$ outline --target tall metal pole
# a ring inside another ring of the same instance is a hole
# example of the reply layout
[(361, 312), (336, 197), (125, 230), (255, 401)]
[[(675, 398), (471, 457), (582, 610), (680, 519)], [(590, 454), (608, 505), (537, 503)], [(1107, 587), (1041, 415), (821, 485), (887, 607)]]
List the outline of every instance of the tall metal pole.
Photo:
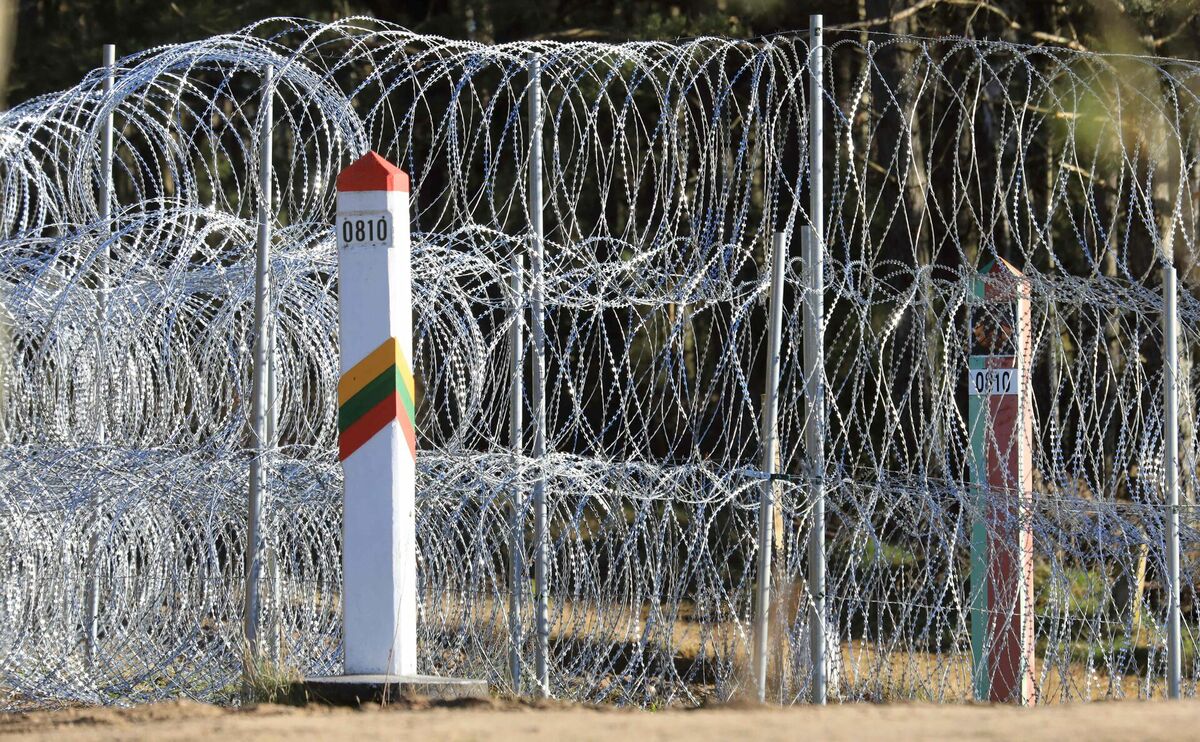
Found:
[[(510, 328), (510, 372), (511, 376), (509, 433), (515, 461), (514, 476), (519, 470), (519, 463), (524, 454), (523, 396), (524, 392), (524, 344), (523, 319), (524, 312), (523, 283), (524, 258), (520, 253), (515, 253), (512, 260), (511, 288), (513, 297), (512, 324)], [(510, 585), (509, 608), (510, 648), (510, 668), (513, 692), (519, 695), (521, 691), (521, 659), (522, 637), (521, 614), (525, 581), (524, 544), (524, 527), (521, 505), (521, 484), (519, 475), (514, 477), (510, 519)]]
[[(97, 428), (97, 444), (106, 444), (106, 354), (106, 326), (109, 296), (109, 267), (110, 251), (107, 247), (98, 262), (97, 341), (97, 353), (94, 410)], [(111, 107), (105, 117), (101, 138), (99, 216), (103, 226), (102, 238), (106, 240), (112, 235), (111, 216), (113, 158), (114, 118)], [(88, 588), (85, 623), (87, 631), (86, 653), (89, 664), (94, 663), (98, 644), (98, 621), (100, 597), (100, 570), (98, 562), (99, 533), (93, 532), (89, 544), (91, 573)], [(105, 70), (104, 90), (106, 100), (110, 97), (114, 88), (115, 64), (115, 45), (107, 44), (103, 46), (102, 59)], [(97, 498), (93, 520), (96, 528), (100, 521), (99, 502)]]
[(762, 414), (762, 470), (767, 476), (761, 490), (759, 507), (757, 585), (755, 602), (753, 667), (757, 701), (765, 702), (766, 695), (768, 634), (773, 536), (774, 476), (777, 472), (777, 434), (778, 394), (780, 373), (784, 275), (786, 262), (786, 244), (784, 232), (776, 232), (773, 237), (767, 364), (765, 379), (765, 395)]
[(808, 560), (808, 587), (811, 595), (810, 642), (812, 676), (812, 703), (823, 704), (827, 701), (827, 659), (825, 577), (825, 493), (824, 482), (825, 460), (824, 449), (825, 419), (823, 349), (823, 256), (824, 252), (823, 191), (823, 15), (811, 15), (810, 19), (809, 56), (810, 83), (809, 116), (810, 214), (811, 227), (804, 263), (808, 277), (805, 308), (805, 355), (806, 395), (809, 407), (805, 432), (805, 443), (812, 496), (812, 516)]
[[(262, 455), (266, 457), (263, 466), (268, 469), (272, 464), (272, 458), (279, 444), (278, 420), (279, 416), (279, 401), (277, 383), (279, 368), (277, 348), (278, 327), (276, 287), (268, 274), (268, 313), (266, 329), (267, 335), (267, 346), (266, 389), (267, 407), (265, 449)], [(265, 608), (268, 618), (266, 630), (273, 660), (279, 661), (283, 651), (282, 643), (283, 639), (279, 624), (282, 595), (282, 587), (278, 556), (272, 543), (260, 556), (260, 560), (265, 560), (269, 587)]]
[(1181, 673), (1180, 554), (1178, 462), (1178, 346), (1176, 269), (1166, 262), (1163, 267), (1163, 295), (1164, 305), (1163, 328), (1165, 341), (1164, 358), (1164, 458), (1167, 511), (1167, 563), (1169, 596), (1167, 622), (1168, 696), (1173, 699), (1180, 698)]
[[(273, 450), (278, 444), (278, 434), (279, 404), (277, 385), (278, 364), (277, 343), (277, 318), (273, 310), (269, 315), (267, 321), (267, 384), (266, 395), (268, 403), (268, 410), (266, 424), (266, 439), (267, 447)], [(269, 307), (275, 308), (276, 297), (272, 295), (269, 299)], [(275, 287), (269, 283), (270, 291), (274, 292)]]
[(251, 426), (252, 457), (250, 467), (247, 538), (245, 559), (246, 575), (246, 590), (244, 624), (245, 637), (250, 651), (257, 654), (258, 617), (260, 601), (259, 588), (262, 554), (261, 522), (266, 475), (264, 457), (268, 440), (268, 392), (270, 289), (269, 260), (270, 256), (271, 224), (272, 145), (271, 134), (273, 127), (273, 67), (267, 65), (263, 72), (263, 85), (259, 159), (260, 168), (258, 228), (256, 258), (254, 319), (255, 323), (255, 340), (253, 352), (253, 376)]
[[(106, 417), (105, 360), (106, 352), (105, 333), (109, 296), (109, 271), (110, 249), (106, 248), (99, 262), (97, 334), (98, 344), (98, 365), (96, 373), (96, 396), (95, 412), (97, 416), (97, 442), (102, 445), (106, 442)], [(112, 198), (114, 118), (111, 106), (105, 116), (101, 140), (101, 170), (99, 204), (99, 216), (103, 226), (105, 239), (112, 233), (110, 221)], [(102, 58), (105, 70), (104, 91), (106, 100), (110, 97), (114, 88), (115, 62), (115, 45), (107, 44), (103, 46)]]
[(530, 228), (532, 233), (530, 318), (533, 347), (533, 369), (531, 403), (534, 419), (532, 454), (538, 468), (532, 491), (535, 525), (535, 580), (536, 642), (535, 657), (538, 695), (550, 696), (548, 664), (548, 570), (549, 551), (544, 474), (546, 411), (544, 394), (545, 380), (545, 322), (543, 300), (544, 281), (543, 270), (544, 248), (541, 158), (542, 150), (542, 121), (540, 78), (540, 62), (532, 54), (529, 59), (530, 66), (529, 117), (531, 131), (528, 194)]

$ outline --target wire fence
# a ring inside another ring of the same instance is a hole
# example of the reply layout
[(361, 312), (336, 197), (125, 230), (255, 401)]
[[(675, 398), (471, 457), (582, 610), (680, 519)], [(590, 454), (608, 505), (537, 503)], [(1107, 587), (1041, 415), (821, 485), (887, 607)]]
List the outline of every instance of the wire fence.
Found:
[[(241, 639), (258, 174), (271, 167), (274, 439), (268, 453), (260, 637), (270, 658), (307, 675), (340, 672), (341, 472), (336, 462), (337, 274), (332, 225), (335, 174), (372, 148), (411, 174), (417, 408), (421, 671), (480, 677), (510, 691), (509, 651), (532, 657), (532, 601), (510, 616), (508, 571), (514, 547), (532, 560), (531, 483), (545, 480), (549, 515), (550, 688), (557, 696), (630, 705), (693, 704), (749, 693), (762, 488), (775, 499), (767, 697), (790, 704), (811, 695), (810, 606), (806, 553), (818, 488), (824, 495), (827, 657), (830, 699), (964, 701), (973, 697), (972, 622), (1010, 620), (1011, 605), (972, 609), (972, 531), (1014, 495), (974, 483), (966, 376), (979, 270), (999, 257), (1023, 270), (1030, 300), (1031, 351), (1024, 374), (1032, 427), (1032, 480), (1022, 523), (1032, 532), (1034, 684), (1039, 702), (1163, 695), (1167, 683), (1168, 539), (1164, 457), (1162, 292), (1158, 271), (1165, 255), (1179, 269), (1182, 654), (1184, 693), (1196, 693), (1196, 371), (1190, 361), (1200, 327), (1196, 194), (1200, 189), (1197, 63), (977, 41), (827, 32), (820, 101), (809, 99), (808, 46), (801, 36), (618, 44), (527, 42), (490, 46), (419, 35), (376, 21), (271, 19), (233, 34), (146, 51), (93, 72), (76, 87), (0, 113), (0, 426), (0, 690), (9, 709), (65, 702), (122, 703), (178, 696), (233, 700), (246, 651)], [(509, 437), (512, 325), (530, 297), (512, 290), (514, 268), (529, 251), (530, 60), (540, 64), (546, 347), (546, 457)], [(808, 123), (814, 102), (824, 111), (823, 352), (819, 374), (826, 393), (820, 467), (806, 464), (805, 271), (799, 231), (812, 222)], [(776, 478), (765, 474), (762, 457), (772, 235), (785, 238)], [(263, 68), (274, 67), (273, 162), (258, 161)], [(110, 113), (115, 122), (111, 199), (104, 205), (102, 129)], [(993, 555), (1021, 551), (1002, 528), (991, 527)]]

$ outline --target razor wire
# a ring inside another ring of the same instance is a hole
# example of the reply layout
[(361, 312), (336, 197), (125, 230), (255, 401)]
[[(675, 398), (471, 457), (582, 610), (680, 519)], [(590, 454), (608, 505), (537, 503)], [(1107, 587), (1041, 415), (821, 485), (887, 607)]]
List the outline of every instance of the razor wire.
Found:
[[(971, 697), (969, 549), (971, 527), (1002, 494), (972, 492), (964, 385), (972, 281), (983, 264), (1002, 256), (1025, 272), (1032, 295), (1036, 682), (1041, 701), (1160, 696), (1164, 691), (1165, 625), (1160, 256), (1172, 255), (1186, 290), (1196, 286), (1197, 64), (963, 39), (827, 33), (826, 76), (825, 382), (829, 401), (823, 478), (804, 469), (803, 278), (798, 229), (808, 223), (807, 48), (798, 36), (620, 44), (524, 42), (490, 46), (416, 34), (369, 18), (326, 23), (274, 18), (234, 33), (121, 58), (110, 94), (98, 69), (70, 90), (32, 100), (0, 116), (0, 305), (2, 317), (0, 690), (9, 709), (64, 702), (122, 703), (180, 696), (231, 701), (248, 651), (241, 639), (256, 217), (262, 69), (275, 67), (272, 279), (276, 436), (268, 458), (261, 639), (271, 660), (301, 675), (340, 671), (340, 471), (336, 462), (337, 270), (332, 225), (335, 174), (372, 148), (411, 174), (418, 441), (419, 647), (422, 672), (483, 677), (504, 691), (512, 645), (532, 664), (532, 584), (515, 622), (507, 605), (509, 551), (521, 542), (531, 563), (531, 482), (545, 479), (550, 523), (551, 687), (556, 696), (626, 705), (695, 704), (747, 692), (759, 491), (769, 485), (777, 500), (769, 697), (795, 703), (808, 696), (808, 605), (804, 561), (814, 483), (825, 486), (832, 699), (964, 701)], [(535, 459), (509, 438), (511, 325), (529, 299), (510, 290), (514, 264), (529, 251), (527, 169), (531, 124), (525, 112), (531, 57), (541, 66), (545, 265), (541, 274), (546, 310), (547, 457)], [(779, 426), (781, 476), (768, 483), (759, 468), (770, 240), (776, 230), (788, 235)], [(1195, 369), (1181, 372), (1183, 489), (1196, 502)], [(1185, 646), (1195, 646), (1197, 518), (1189, 505), (1183, 512)], [(99, 219), (100, 130), (109, 112), (116, 120), (112, 217)], [(1196, 347), (1200, 306), (1187, 290), (1179, 300), (1183, 349)], [(87, 640), (92, 596), (98, 597), (95, 647)], [(1187, 652), (1187, 693), (1195, 693), (1196, 655)]]

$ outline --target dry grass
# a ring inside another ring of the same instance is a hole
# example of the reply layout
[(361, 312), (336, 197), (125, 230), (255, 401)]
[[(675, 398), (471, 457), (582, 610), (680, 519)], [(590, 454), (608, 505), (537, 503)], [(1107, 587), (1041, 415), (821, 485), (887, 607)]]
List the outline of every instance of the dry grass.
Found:
[(252, 652), (248, 644), (242, 643), (243, 661), (243, 673), (241, 695), (245, 702), (251, 704), (265, 703), (270, 704), (303, 705), (305, 701), (302, 688), (303, 674), (294, 666), (276, 661), (260, 652)]
[[(552, 605), (550, 639), (553, 644), (573, 646), (607, 639), (610, 645), (601, 649), (619, 665), (623, 653), (642, 652), (639, 641), (648, 634), (662, 654), (668, 654), (675, 667), (683, 672), (697, 663), (712, 663), (715, 650), (732, 663), (733, 698), (750, 698), (749, 624), (730, 621), (711, 623), (697, 621), (690, 605), (681, 605), (669, 623), (648, 604), (636, 612), (629, 608), (598, 611), (594, 605), (570, 604)], [(878, 702), (968, 702), (972, 700), (971, 659), (969, 651), (932, 651), (856, 640), (842, 643), (837, 683), (830, 688), (833, 698), (868, 700)], [(1080, 661), (1047, 664), (1039, 657), (1035, 668), (1040, 704), (1053, 704), (1091, 700), (1116, 700), (1165, 697), (1165, 683), (1160, 680), (1148, 685), (1143, 677), (1134, 674), (1104, 675)], [(508, 627), (490, 597), (478, 600), (466, 621), (461, 616), (461, 604), (445, 602), (439, 616), (448, 632), (458, 632), (469, 624), (471, 631), (486, 643), (503, 646), (508, 642)], [(772, 643), (768, 676), (768, 699), (792, 701), (781, 689), (797, 692), (805, 683), (794, 671), (807, 665), (805, 658), (794, 658), (788, 642), (777, 639)], [(779, 590), (771, 618), (771, 636), (779, 638), (799, 607), (802, 587)], [(695, 695), (706, 698), (713, 688), (695, 688)]]

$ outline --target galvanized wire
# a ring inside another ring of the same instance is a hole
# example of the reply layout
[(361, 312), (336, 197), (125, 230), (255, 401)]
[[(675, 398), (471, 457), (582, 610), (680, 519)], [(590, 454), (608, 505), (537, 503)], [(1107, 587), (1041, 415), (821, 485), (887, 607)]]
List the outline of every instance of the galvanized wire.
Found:
[[(559, 696), (629, 704), (692, 703), (747, 691), (754, 569), (770, 234), (807, 225), (806, 47), (800, 37), (617, 44), (527, 42), (490, 46), (419, 35), (365, 18), (329, 24), (274, 18), (236, 33), (121, 58), (111, 94), (97, 70), (73, 88), (0, 114), (1, 508), (0, 681), (8, 708), (66, 702), (122, 703), (176, 696), (232, 700), (245, 652), (241, 641), (254, 253), (260, 70), (275, 67), (272, 282), (277, 336), (278, 440), (269, 453), (261, 637), (270, 658), (306, 674), (340, 671), (340, 471), (336, 461), (336, 250), (330, 229), (336, 172), (373, 148), (411, 173), (418, 407), (421, 670), (509, 683), (510, 625), (525, 626), (516, 648), (531, 668), (532, 601), (510, 622), (507, 574), (513, 522), (532, 545), (531, 482), (545, 477), (550, 526), (551, 689)], [(966, 321), (976, 271), (998, 255), (1024, 269), (1032, 292), (1037, 680), (1042, 701), (1161, 695), (1165, 663), (1159, 255), (1172, 255), (1185, 288), (1196, 285), (1196, 64), (966, 40), (828, 34), (824, 368), (830, 408), (825, 443), (832, 699), (964, 700), (970, 697), (969, 528), (987, 509), (970, 491), (965, 403)], [(809, 686), (804, 555), (812, 485), (804, 470), (803, 285), (797, 238), (785, 275), (775, 605), (771, 621), (771, 699), (802, 701)], [(529, 299), (511, 292), (513, 259), (528, 254), (529, 55), (540, 60), (543, 99), (548, 456), (534, 459), (509, 444), (510, 325)], [(1196, 497), (1195, 372), (1188, 366), (1181, 395), (1185, 497)], [(1195, 644), (1196, 517), (1184, 508), (1184, 643)], [(116, 117), (113, 211), (100, 219), (101, 124), (109, 111)], [(1200, 307), (1186, 290), (1180, 303), (1183, 348), (1195, 347)], [(87, 648), (88, 591), (100, 593), (96, 651)], [(1186, 692), (1194, 693), (1195, 657), (1188, 655)]]

